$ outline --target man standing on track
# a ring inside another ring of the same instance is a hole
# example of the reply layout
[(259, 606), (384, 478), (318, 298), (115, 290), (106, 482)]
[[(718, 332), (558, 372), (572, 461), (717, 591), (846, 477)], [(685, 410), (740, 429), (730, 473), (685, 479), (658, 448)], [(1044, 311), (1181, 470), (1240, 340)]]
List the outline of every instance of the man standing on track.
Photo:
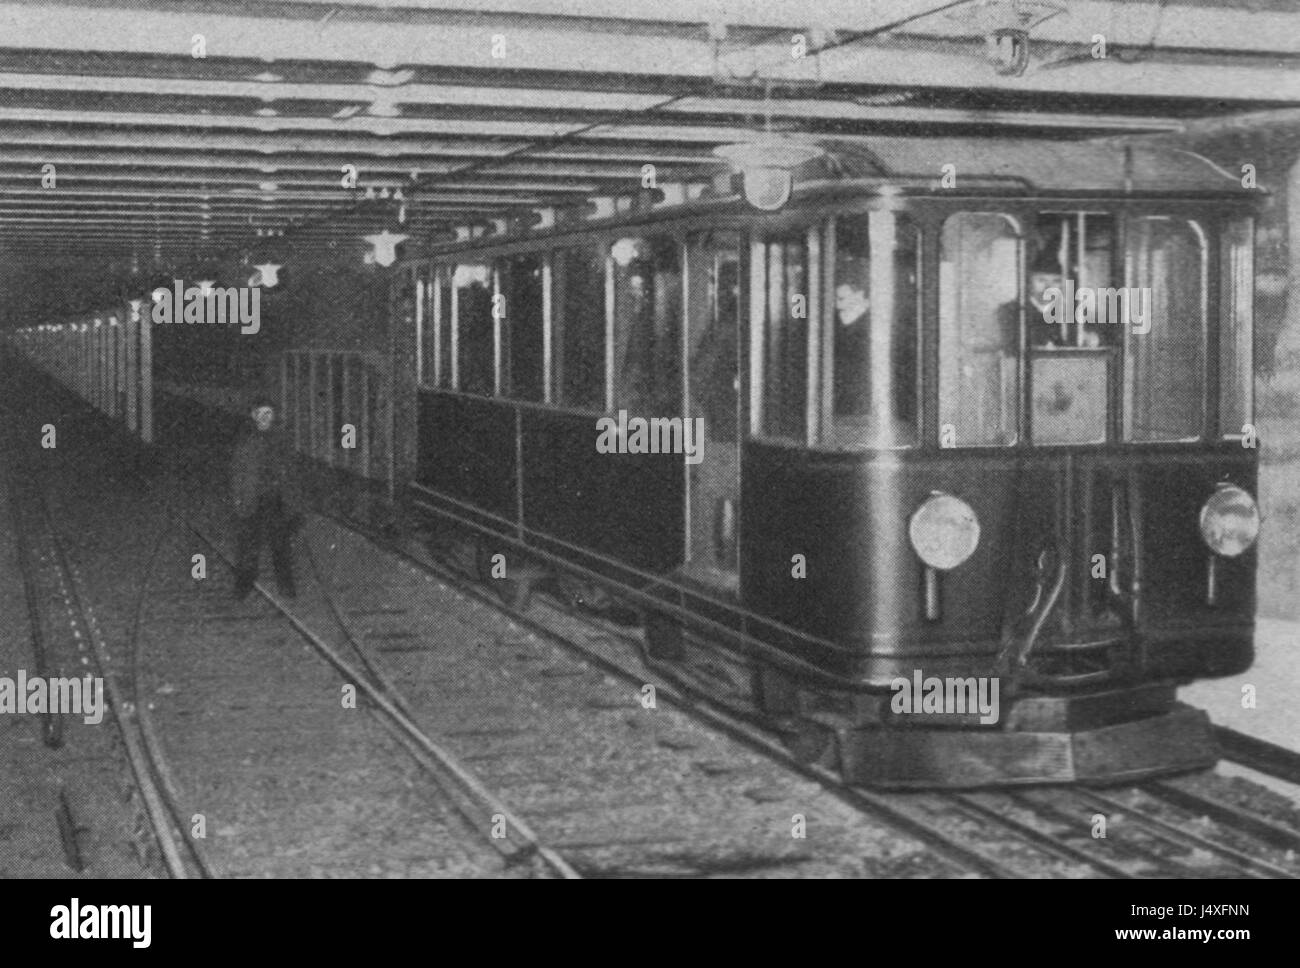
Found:
[(269, 543), (278, 586), (281, 594), (289, 598), (296, 595), (293, 573), (292, 537), (302, 522), (302, 503), (286, 441), (275, 426), (275, 407), (268, 398), (258, 397), (250, 409), (251, 420), (242, 430), (234, 451), (231, 476), (236, 526), (236, 567), (234, 596), (242, 600), (252, 589), (258, 575), (261, 547)]

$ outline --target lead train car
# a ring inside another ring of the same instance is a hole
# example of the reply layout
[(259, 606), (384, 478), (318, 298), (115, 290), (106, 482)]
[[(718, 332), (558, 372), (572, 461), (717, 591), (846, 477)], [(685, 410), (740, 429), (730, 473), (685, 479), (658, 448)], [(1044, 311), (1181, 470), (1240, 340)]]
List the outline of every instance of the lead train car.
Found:
[[(737, 193), (688, 193), (674, 203), (617, 202), (613, 212), (444, 245), (399, 272), (394, 298), (415, 330), (416, 458), (407, 492), (416, 511), (471, 526), (483, 558), (530, 577), (539, 563), (649, 604), (648, 639), (660, 658), (689, 659), (687, 642), (727, 641), (755, 673), (753, 698), (808, 749), (834, 759), (850, 780), (894, 787), (1118, 780), (1208, 765), (1216, 758), (1206, 715), (1175, 702), (1177, 684), (1244, 671), (1252, 660), (1258, 518), (1251, 398), (1253, 191), (1192, 153), (1061, 142), (884, 140), (844, 178), (815, 161), (798, 170), (794, 194), (780, 212), (756, 212)], [(638, 437), (637, 418), (661, 420)]]

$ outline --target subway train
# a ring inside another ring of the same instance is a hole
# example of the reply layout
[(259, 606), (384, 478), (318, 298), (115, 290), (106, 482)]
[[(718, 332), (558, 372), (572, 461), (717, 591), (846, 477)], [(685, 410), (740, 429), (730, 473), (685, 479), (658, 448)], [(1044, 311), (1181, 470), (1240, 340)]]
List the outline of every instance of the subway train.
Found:
[[(1261, 192), (1192, 152), (1100, 142), (891, 137), (846, 164), (815, 156), (789, 169), (761, 168), (499, 222), (469, 225), (391, 270), (392, 353), (384, 359), (285, 356), (282, 399), (304, 451), (325, 439), (323, 460), (382, 483), (408, 530), (468, 547), (484, 578), (517, 603), (545, 584), (589, 608), (639, 613), (650, 666), (694, 676), (707, 669), (808, 757), (836, 767), (852, 782), (900, 788), (1117, 781), (1208, 766), (1217, 758), (1207, 715), (1177, 702), (1178, 685), (1246, 670), (1254, 655), (1257, 446), (1252, 413), (1253, 234)], [(362, 412), (364, 456), (329, 454), (330, 424)]]

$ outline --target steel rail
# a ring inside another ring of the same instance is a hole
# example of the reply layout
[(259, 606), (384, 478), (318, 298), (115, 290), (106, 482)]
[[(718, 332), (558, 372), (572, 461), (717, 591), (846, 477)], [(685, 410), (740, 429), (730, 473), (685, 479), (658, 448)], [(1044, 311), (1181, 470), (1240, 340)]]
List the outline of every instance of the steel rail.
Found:
[[(349, 682), (356, 685), (374, 705), (447, 774), (494, 813), (499, 815), (547, 865), (564, 879), (580, 879), (580, 875), (554, 850), (545, 846), (535, 832), (451, 754), (436, 743), (376, 685), (349, 663), (261, 583), (257, 582), (254, 587), (294, 628), (301, 636)], [(233, 561), (220, 545), (204, 531), (190, 523), (188, 529), (233, 568)]]
[(45, 495), (38, 494), (39, 509), (60, 570), (64, 576), (72, 607), (86, 631), (97, 670), (102, 678), (126, 754), (152, 828), (169, 872), (174, 879), (186, 879), (190, 876), (173, 835), (170, 812), (152, 774), (147, 753), (128, 724), (134, 717), (134, 704), (126, 701), (110, 664), (109, 655), (80, 578), (55, 527)]

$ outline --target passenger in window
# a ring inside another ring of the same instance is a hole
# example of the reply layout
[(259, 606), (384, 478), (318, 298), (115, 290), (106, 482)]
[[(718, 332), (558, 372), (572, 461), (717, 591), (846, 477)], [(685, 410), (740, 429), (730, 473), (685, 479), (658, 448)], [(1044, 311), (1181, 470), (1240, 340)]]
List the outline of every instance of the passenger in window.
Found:
[(1062, 299), (1063, 287), (1063, 277), (1055, 263), (1045, 263), (1033, 267), (1030, 272), (1027, 314), (1029, 322), (1029, 344), (1035, 346), (1065, 346), (1066, 338), (1060, 326), (1049, 322), (1052, 300), (1049, 290), (1056, 290), (1056, 300)]
[[(1063, 292), (1063, 278), (1055, 261), (1040, 260), (1031, 267), (1029, 275), (1028, 300), (1025, 313), (1028, 345), (1032, 347), (1060, 347), (1069, 345), (1068, 335), (1062, 333), (1062, 327), (1048, 322), (1052, 303), (1048, 290), (1056, 289), (1058, 300)], [(1016, 354), (1019, 344), (1019, 302), (1015, 300), (1002, 304), (998, 311), (1003, 338), (1004, 352), (1011, 355)]]
[(870, 303), (867, 293), (869, 273), (867, 260), (855, 260), (841, 263), (837, 270), (835, 300), (837, 323), (834, 329), (834, 411), (837, 416), (866, 415), (870, 407), (869, 379)]

